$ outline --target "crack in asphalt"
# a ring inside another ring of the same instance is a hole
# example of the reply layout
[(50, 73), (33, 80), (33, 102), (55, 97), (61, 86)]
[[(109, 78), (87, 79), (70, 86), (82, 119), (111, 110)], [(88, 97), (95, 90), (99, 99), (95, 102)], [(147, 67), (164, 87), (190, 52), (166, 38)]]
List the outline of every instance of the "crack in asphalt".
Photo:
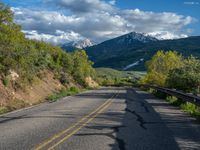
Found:
[(147, 107), (145, 102), (136, 101), (130, 98), (127, 98), (125, 103), (128, 104), (130, 104), (130, 102), (135, 102), (140, 104), (140, 106), (144, 108), (145, 112), (149, 113), (150, 112), (148, 108), (149, 107)]
[(149, 113), (150, 112), (148, 108), (145, 103), (146, 102), (140, 102), (142, 108), (143, 107), (145, 110), (145, 112)]
[(124, 110), (136, 116), (137, 117), (137, 121), (141, 124), (139, 124), (141, 128), (144, 128), (142, 129), (147, 130), (147, 128), (143, 125), (147, 123), (144, 121), (144, 120), (138, 113), (127, 108)]

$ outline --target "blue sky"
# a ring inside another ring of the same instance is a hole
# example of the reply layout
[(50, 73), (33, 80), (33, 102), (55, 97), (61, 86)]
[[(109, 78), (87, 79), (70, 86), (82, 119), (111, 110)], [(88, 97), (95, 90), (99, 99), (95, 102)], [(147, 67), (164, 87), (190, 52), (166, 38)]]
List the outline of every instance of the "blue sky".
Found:
[(15, 14), (15, 21), (22, 26), (24, 33), (30, 38), (40, 39), (55, 43), (56, 44), (85, 39), (87, 38), (96, 42), (100, 42), (132, 31), (141, 32), (154, 36), (161, 39), (166, 39), (181, 38), (194, 35), (200, 35), (200, 0), (175, 0), (121, 0), (50, 0), (4, 0), (2, 1), (10, 6)]

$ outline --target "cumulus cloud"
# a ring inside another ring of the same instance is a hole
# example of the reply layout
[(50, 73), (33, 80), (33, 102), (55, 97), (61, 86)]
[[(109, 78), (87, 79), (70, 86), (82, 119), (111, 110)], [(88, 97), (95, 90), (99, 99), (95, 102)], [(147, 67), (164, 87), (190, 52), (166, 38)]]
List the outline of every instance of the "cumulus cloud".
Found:
[(53, 36), (52, 34), (38, 33), (37, 31), (33, 30), (32, 31), (28, 30), (30, 31), (23, 31), (26, 35), (27, 38), (31, 39), (35, 39), (51, 43), (55, 45), (64, 44), (69, 41), (77, 41), (85, 39), (84, 37), (83, 37), (79, 34), (72, 31), (70, 32), (65, 32), (58, 30), (57, 30)]
[[(196, 21), (195, 19), (189, 16), (178, 15), (178, 14), (169, 12), (165, 12), (157, 13), (149, 11), (143, 11), (139, 9), (120, 9), (115, 7), (115, 0), (107, 1), (108, 2), (97, 0), (59, 0), (55, 2), (61, 11), (50, 11), (34, 10), (23, 8), (12, 8), (15, 15), (16, 22), (22, 25), (24, 31), (27, 35), (27, 37), (45, 40), (49, 42), (57, 43), (70, 42), (76, 40), (87, 38), (91, 39), (97, 43), (118, 36), (134, 31), (138, 32), (142, 32), (153, 35), (159, 38), (163, 39), (167, 39), (185, 37), (187, 33), (182, 32), (190, 24)], [(64, 11), (71, 11), (71, 13), (67, 13)], [(49, 1), (54, 2), (51, 0), (47, 0)]]
[(120, 15), (125, 19), (126, 19), (130, 27), (134, 29), (135, 31), (149, 33), (157, 31), (161, 31), (160, 33), (164, 33), (162, 31), (166, 31), (174, 33), (178, 33), (182, 28), (190, 24), (196, 20), (189, 16), (176, 15), (178, 14), (168, 12), (156, 13), (152, 12), (148, 12), (142, 11), (138, 9), (134, 9), (136, 10), (127, 10), (121, 11), (121, 13)]

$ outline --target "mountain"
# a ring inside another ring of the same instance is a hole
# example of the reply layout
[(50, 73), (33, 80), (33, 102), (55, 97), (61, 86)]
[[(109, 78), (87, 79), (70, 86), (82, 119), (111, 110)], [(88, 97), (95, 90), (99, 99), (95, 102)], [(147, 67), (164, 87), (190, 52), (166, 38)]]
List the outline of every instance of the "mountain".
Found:
[(81, 40), (72, 42), (66, 43), (62, 45), (61, 44), (61, 48), (62, 48), (68, 51), (73, 51), (77, 49), (84, 49), (88, 47), (90, 47), (96, 44), (93, 43), (95, 42), (93, 42), (89, 39), (83, 39), (85, 40)]
[(107, 67), (116, 69), (121, 70), (145, 70), (145, 62), (151, 58), (158, 50), (162, 50), (166, 51), (170, 50), (174, 50), (186, 56), (192, 55), (200, 58), (200, 36), (197, 36), (179, 39), (169, 40), (159, 40), (146, 34), (137, 33), (135, 32), (131, 32), (131, 33), (118, 37), (90, 47), (86, 48), (86, 51), (89, 56), (90, 59), (95, 63), (93, 67)]
[(133, 47), (135, 48), (139, 48), (143, 46), (144, 46), (145, 43), (148, 43), (157, 41), (159, 40), (155, 38), (150, 36), (147, 36), (144, 34), (133, 32), (130, 33), (107, 41), (106, 41), (97, 45), (92, 46), (87, 48), (86, 50), (91, 60), (95, 61), (93, 62), (98, 62), (102, 60), (102, 59), (113, 58), (117, 57), (121, 53), (124, 51), (132, 49)]

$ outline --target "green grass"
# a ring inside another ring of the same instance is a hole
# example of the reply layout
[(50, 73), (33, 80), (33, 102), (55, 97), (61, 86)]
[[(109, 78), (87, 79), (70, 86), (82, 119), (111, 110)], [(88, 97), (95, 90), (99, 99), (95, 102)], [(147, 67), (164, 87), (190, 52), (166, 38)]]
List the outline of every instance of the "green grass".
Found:
[(96, 68), (95, 71), (96, 69), (97, 79), (99, 84), (104, 86), (109, 85), (125, 85), (129, 84), (131, 85), (138, 82), (140, 79), (141, 78), (145, 75), (145, 72), (128, 71), (121, 71), (109, 68)]
[(8, 109), (5, 107), (0, 107), (0, 114), (2, 114), (8, 112)]
[(186, 112), (187, 112), (193, 116), (194, 117), (196, 117), (200, 122), (200, 108), (191, 103), (188, 102), (180, 105), (181, 109), (182, 109)]
[(54, 102), (60, 99), (61, 98), (68, 96), (70, 96), (78, 93), (81, 91), (76, 87), (72, 87), (68, 89), (63, 89), (58, 92), (51, 95), (47, 98), (48, 101), (53, 102)]
[(180, 100), (177, 98), (173, 96), (167, 96), (165, 99), (171, 104), (175, 106), (181, 106), (181, 105), (185, 103), (181, 100)]
[(197, 106), (193, 104), (188, 102), (184, 102), (183, 100), (176, 98), (178, 97), (166, 95), (165, 93), (159, 92), (154, 91), (156, 90), (150, 89), (149, 88), (148, 92), (153, 94), (154, 95), (159, 98), (164, 99), (172, 105), (180, 108), (185, 112), (189, 113), (192, 116), (196, 118), (200, 121), (200, 107)]
[(188, 102), (184, 102), (184, 101), (177, 98), (173, 96), (167, 96), (165, 99), (171, 104), (175, 106), (179, 107), (184, 111), (188, 113), (192, 116), (196, 118), (200, 121), (200, 108), (197, 106), (193, 104)]

